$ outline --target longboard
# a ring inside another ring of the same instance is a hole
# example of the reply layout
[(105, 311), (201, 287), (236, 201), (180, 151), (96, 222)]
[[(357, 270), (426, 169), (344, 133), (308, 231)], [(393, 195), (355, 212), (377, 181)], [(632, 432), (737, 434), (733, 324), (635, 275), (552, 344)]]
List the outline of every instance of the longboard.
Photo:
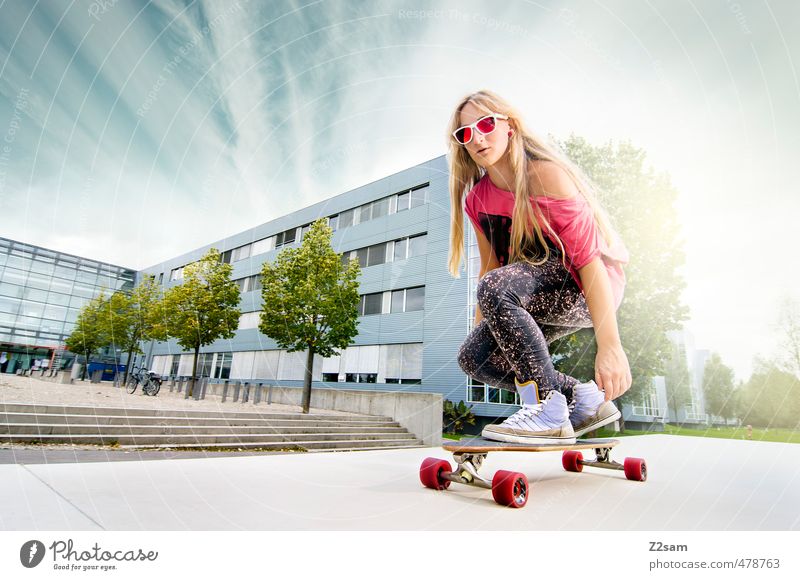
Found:
[[(490, 482), (477, 473), (489, 452), (497, 451), (530, 452), (562, 451), (562, 466), (569, 472), (581, 472), (585, 466), (624, 471), (626, 479), (644, 482), (648, 476), (645, 459), (629, 457), (621, 464), (610, 459), (610, 450), (619, 444), (618, 439), (579, 439), (573, 444), (527, 444), (499, 442), (479, 437), (444, 443), (443, 448), (452, 453), (458, 467), (454, 471), (449, 461), (430, 457), (425, 459), (420, 468), (420, 481), (426, 487), (439, 490), (446, 490), (452, 482), (490, 489), (497, 504), (521, 509), (526, 503), (530, 494), (530, 487), (525, 474), (501, 470), (496, 472)], [(581, 450), (594, 450), (596, 458), (592, 460), (584, 460)]]

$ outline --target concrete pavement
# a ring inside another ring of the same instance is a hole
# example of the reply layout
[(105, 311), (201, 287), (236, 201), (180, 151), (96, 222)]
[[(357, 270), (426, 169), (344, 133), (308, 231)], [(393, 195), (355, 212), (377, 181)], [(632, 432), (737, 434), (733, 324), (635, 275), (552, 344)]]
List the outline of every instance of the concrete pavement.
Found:
[(418, 466), (427, 455), (451, 460), (451, 455), (439, 448), (189, 459), (182, 460), (0, 465), (0, 530), (587, 530), (800, 530), (800, 445), (660, 435), (625, 437), (611, 456), (620, 462), (625, 456), (645, 457), (649, 468), (647, 483), (628, 481), (621, 472), (587, 469), (582, 473), (566, 473), (561, 466), (560, 453), (490, 453), (480, 473), (490, 476), (499, 468), (526, 473), (533, 491), (526, 507), (516, 510), (494, 504), (490, 491), (453, 484), (443, 493), (421, 487)]

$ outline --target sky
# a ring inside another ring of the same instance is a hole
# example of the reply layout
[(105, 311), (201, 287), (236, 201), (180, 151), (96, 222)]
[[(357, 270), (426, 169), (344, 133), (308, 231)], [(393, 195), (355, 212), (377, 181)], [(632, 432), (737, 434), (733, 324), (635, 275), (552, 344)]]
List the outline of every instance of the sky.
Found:
[(647, 165), (669, 176), (679, 193), (677, 205), (686, 255), (684, 296), (696, 347), (717, 351), (742, 380), (748, 378), (754, 356), (773, 356), (779, 349), (779, 303), (799, 295), (795, 256), (800, 144), (800, 39), (790, 24), (800, 22), (800, 3), (789, 1), (669, 0), (580, 2), (350, 1), (77, 1), (1, 2), (0, 12), (0, 236), (141, 269), (446, 153), (445, 129), (453, 106), (464, 94), (484, 87), (496, 91), (521, 110), (531, 130), (564, 139), (573, 132), (596, 144), (629, 141), (647, 152)]

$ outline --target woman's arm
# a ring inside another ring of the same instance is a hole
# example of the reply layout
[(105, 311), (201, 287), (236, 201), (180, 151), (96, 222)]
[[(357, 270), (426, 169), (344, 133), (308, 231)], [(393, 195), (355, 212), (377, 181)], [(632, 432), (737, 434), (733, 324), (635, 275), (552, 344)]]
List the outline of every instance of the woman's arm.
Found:
[(606, 401), (617, 398), (630, 388), (632, 380), (628, 361), (621, 344), (614, 306), (614, 299), (607, 271), (601, 258), (597, 257), (578, 271), (594, 327), (598, 351), (595, 366), (595, 380), (599, 387), (605, 390)]

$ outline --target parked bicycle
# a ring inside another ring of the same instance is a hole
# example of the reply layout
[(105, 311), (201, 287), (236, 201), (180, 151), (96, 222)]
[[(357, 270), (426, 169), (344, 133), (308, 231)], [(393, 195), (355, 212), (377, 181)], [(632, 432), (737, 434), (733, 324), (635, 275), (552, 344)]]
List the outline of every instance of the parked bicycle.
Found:
[(133, 394), (139, 385), (142, 384), (142, 391), (145, 395), (156, 396), (160, 390), (162, 382), (161, 376), (157, 373), (150, 371), (143, 367), (141, 368), (134, 366), (129, 375), (126, 389), (129, 394)]

